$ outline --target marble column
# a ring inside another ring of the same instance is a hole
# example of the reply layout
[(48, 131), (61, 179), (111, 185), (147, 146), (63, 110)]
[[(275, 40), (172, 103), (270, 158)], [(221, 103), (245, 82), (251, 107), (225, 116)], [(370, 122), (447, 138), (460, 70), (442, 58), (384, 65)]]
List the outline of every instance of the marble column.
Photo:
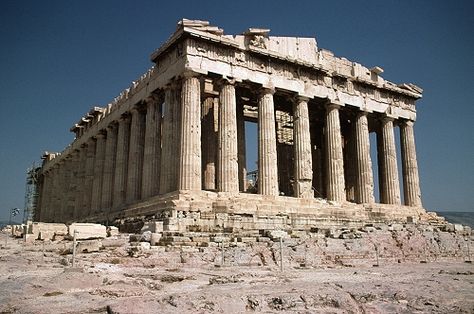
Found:
[(244, 106), (242, 103), (237, 103), (237, 138), (239, 162), (239, 191), (243, 192), (247, 191), (247, 150), (245, 146), (245, 127)]
[(198, 77), (192, 76), (186, 76), (183, 80), (181, 94), (181, 123), (180, 156), (178, 186), (180, 190), (201, 190), (202, 183), (201, 176), (201, 129), (200, 86), (200, 82)]
[(393, 122), (393, 118), (388, 117), (384, 117), (381, 122), (381, 127), (377, 136), (378, 148), (379, 179), (380, 191), (380, 197), (381, 203), (388, 204), (401, 204), (400, 197), (400, 188), (398, 174), (396, 149), (395, 144)]
[(204, 99), (202, 106), (202, 134), (201, 139), (202, 143), (203, 165), (203, 190), (216, 190), (216, 174), (217, 144), (217, 134), (218, 126), (216, 125), (217, 117), (214, 115), (218, 105), (214, 97), (210, 96)]
[(312, 188), (312, 180), (313, 174), (312, 165), (311, 142), (309, 123), (308, 104), (308, 98), (304, 97), (298, 97), (293, 105), (293, 122), (294, 158), (295, 162), (294, 177), (294, 196), (298, 198), (313, 198), (314, 194)]
[(85, 169), (87, 157), (87, 152), (86, 145), (82, 145), (78, 151), (77, 175), (77, 184), (75, 196), (74, 212), (73, 216), (74, 220), (78, 220), (78, 218), (83, 217), (83, 209), (85, 185)]
[(75, 177), (73, 177), (74, 165), (75, 160), (74, 151), (72, 154), (67, 156), (65, 160), (65, 179), (64, 190), (65, 188), (64, 209), (65, 209), (62, 221), (69, 221), (72, 217), (74, 200), (73, 195), (75, 191)]
[(129, 151), (130, 131), (130, 116), (127, 114), (121, 117), (118, 122), (117, 146), (115, 171), (114, 174), (113, 202), (114, 209), (116, 209), (125, 203), (126, 197), (127, 182), (128, 160)]
[(414, 123), (413, 121), (403, 121), (400, 125), (400, 142), (401, 146), (402, 168), (403, 179), (404, 199), (405, 205), (415, 207), (422, 207), (420, 186), (416, 153), (414, 133), (413, 127)]
[(346, 126), (346, 131), (342, 125), (341, 127), (343, 138), (344, 172), (346, 199), (346, 200), (351, 202), (355, 201), (355, 192), (357, 181), (356, 166), (355, 137), (355, 127), (354, 122), (350, 121)]
[(275, 91), (272, 89), (263, 88), (259, 96), (258, 103), (258, 194), (279, 196), (278, 181), (277, 154), (275, 123), (275, 114), (273, 96)]
[(145, 116), (142, 110), (135, 107), (131, 111), (130, 141), (129, 155), (128, 160), (127, 185), (127, 190), (126, 198), (128, 204), (141, 199), (141, 192), (143, 164), (145, 121)]
[(91, 212), (92, 196), (93, 187), (94, 171), (94, 163), (96, 147), (96, 139), (92, 137), (87, 140), (87, 146), (85, 174), (85, 181), (83, 195), (84, 199), (83, 204), (83, 208), (82, 217), (88, 216)]
[(105, 154), (105, 148), (106, 136), (103, 132), (99, 132), (96, 136), (96, 150), (94, 164), (94, 174), (92, 186), (91, 212), (95, 214), (99, 212), (101, 208), (101, 197), (103, 181), (103, 177)]
[(78, 190), (80, 182), (79, 176), (80, 160), (80, 154), (79, 150), (75, 149), (72, 153), (71, 162), (71, 182), (70, 187), (71, 191), (69, 199), (69, 211), (68, 220), (74, 220), (75, 216), (76, 205), (76, 201), (78, 196)]
[(218, 191), (229, 192), (239, 192), (238, 161), (237, 125), (236, 106), (235, 86), (227, 80), (223, 80), (220, 91), (219, 100), (218, 139), (218, 149), (217, 153), (218, 167), (218, 174), (217, 179)]
[(165, 194), (177, 190), (177, 184), (179, 161), (179, 153), (180, 148), (178, 144), (180, 143), (180, 127), (181, 123), (180, 118), (180, 91), (176, 83), (172, 83), (165, 88), (165, 100), (163, 114), (162, 137), (162, 153), (160, 171), (160, 175), (159, 194)]
[(143, 161), (142, 188), (142, 196), (144, 199), (158, 194), (159, 192), (160, 173), (161, 157), (161, 102), (156, 94), (154, 97), (147, 100), (147, 105), (145, 129), (144, 158)]
[(49, 207), (47, 217), (47, 221), (49, 222), (53, 222), (54, 218), (55, 212), (57, 209), (57, 201), (56, 197), (57, 195), (58, 177), (57, 173), (58, 169), (56, 164), (55, 166), (52, 166), (50, 171), (51, 177), (51, 185), (49, 199)]
[(118, 128), (117, 123), (110, 123), (106, 130), (107, 134), (105, 146), (105, 154), (103, 176), (102, 188), (101, 203), (101, 208), (104, 210), (108, 210), (112, 207), (113, 201), (114, 174), (116, 166), (117, 142), (117, 134)]
[(339, 113), (339, 105), (333, 104), (328, 104), (326, 110), (326, 130), (325, 130), (327, 153), (327, 164), (326, 187), (327, 199), (331, 201), (342, 202), (346, 200), (344, 176), (343, 154), (342, 147), (341, 131)]
[(356, 164), (356, 178), (355, 201), (358, 203), (374, 203), (374, 187), (372, 165), (370, 153), (370, 144), (368, 124), (367, 116), (367, 112), (359, 112), (355, 119), (355, 142)]
[(51, 180), (51, 173), (50, 171), (47, 171), (43, 172), (43, 194), (41, 198), (42, 199), (41, 210), (40, 218), (42, 222), (46, 222), (48, 218), (48, 213), (50, 206), (50, 202)]

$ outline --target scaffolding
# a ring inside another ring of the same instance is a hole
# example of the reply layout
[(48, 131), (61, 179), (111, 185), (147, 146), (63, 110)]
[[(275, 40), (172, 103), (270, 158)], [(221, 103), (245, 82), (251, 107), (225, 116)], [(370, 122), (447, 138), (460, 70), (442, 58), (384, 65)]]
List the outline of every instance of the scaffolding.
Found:
[(27, 169), (26, 185), (25, 192), (25, 200), (23, 218), (23, 223), (27, 223), (27, 221), (32, 221), (34, 216), (37, 205), (38, 195), (39, 195), (38, 190), (38, 175), (41, 168), (36, 166), (34, 162), (31, 167)]

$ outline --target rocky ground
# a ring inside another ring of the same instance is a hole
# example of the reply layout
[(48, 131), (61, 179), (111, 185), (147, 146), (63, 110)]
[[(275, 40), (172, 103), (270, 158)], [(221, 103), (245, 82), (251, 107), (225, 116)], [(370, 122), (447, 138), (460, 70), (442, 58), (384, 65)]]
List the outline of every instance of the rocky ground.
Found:
[(318, 264), (306, 262), (307, 252), (298, 264), (290, 257), (291, 246), (283, 246), (283, 272), (279, 264), (279, 252), (268, 245), (260, 247), (256, 244), (247, 248), (241, 246), (224, 251), (224, 263), (221, 250), (217, 247), (204, 249), (152, 247), (131, 257), (128, 236), (104, 239), (99, 252), (78, 254), (75, 267), (71, 267), (70, 241), (48, 242), (37, 241), (27, 244), (20, 239), (9, 238), (5, 249), (6, 233), (2, 233), (0, 239), (0, 313), (240, 313), (244, 312), (289, 313), (474, 313), (474, 266), (463, 259), (437, 259), (423, 258), (419, 261), (385, 258), (380, 254), (378, 267), (376, 256), (364, 258), (352, 263), (349, 259), (344, 262), (333, 258)]

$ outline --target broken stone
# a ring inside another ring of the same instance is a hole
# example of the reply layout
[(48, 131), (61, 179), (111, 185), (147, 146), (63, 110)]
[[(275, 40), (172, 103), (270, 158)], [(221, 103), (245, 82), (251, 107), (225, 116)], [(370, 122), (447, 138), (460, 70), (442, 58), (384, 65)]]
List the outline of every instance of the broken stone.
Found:
[(105, 226), (100, 224), (86, 223), (74, 223), (69, 226), (69, 236), (72, 238), (74, 234), (74, 231), (77, 231), (76, 235), (76, 239), (81, 240), (86, 239), (90, 239), (105, 238), (107, 235), (107, 231)]

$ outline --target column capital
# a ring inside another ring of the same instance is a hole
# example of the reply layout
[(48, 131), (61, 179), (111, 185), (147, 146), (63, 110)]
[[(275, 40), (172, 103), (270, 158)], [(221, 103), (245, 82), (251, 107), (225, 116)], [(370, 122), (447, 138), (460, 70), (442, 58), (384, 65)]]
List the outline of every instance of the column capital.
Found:
[(276, 91), (277, 90), (273, 87), (267, 86), (262, 86), (258, 91), (258, 95), (262, 96), (268, 94), (274, 95)]
[(310, 102), (308, 101), (312, 98), (311, 97), (304, 95), (300, 94), (296, 94), (298, 95), (294, 96), (294, 100), (298, 102), (304, 101), (306, 102)]
[(107, 124), (106, 130), (107, 132), (115, 130), (117, 127), (118, 121), (115, 120), (113, 121), (108, 125)]
[(202, 74), (191, 70), (186, 70), (182, 73), (182, 77), (186, 79), (187, 78), (194, 78), (192, 77), (198, 78), (202, 76)]
[(412, 120), (399, 119), (401, 120), (399, 121), (401, 125), (405, 125), (411, 127), (413, 127), (415, 122)]
[(222, 86), (229, 85), (235, 85), (236, 81), (236, 79), (229, 77), (222, 77), (215, 80), (214, 81), (215, 85), (219, 88), (222, 88)]
[(343, 106), (339, 103), (331, 101), (330, 101), (326, 104), (326, 108), (327, 110), (338, 109)]
[(392, 121), (392, 123), (395, 119), (396, 118), (390, 115), (386, 114), (381, 117), (381, 121), (385, 122), (389, 122)]

